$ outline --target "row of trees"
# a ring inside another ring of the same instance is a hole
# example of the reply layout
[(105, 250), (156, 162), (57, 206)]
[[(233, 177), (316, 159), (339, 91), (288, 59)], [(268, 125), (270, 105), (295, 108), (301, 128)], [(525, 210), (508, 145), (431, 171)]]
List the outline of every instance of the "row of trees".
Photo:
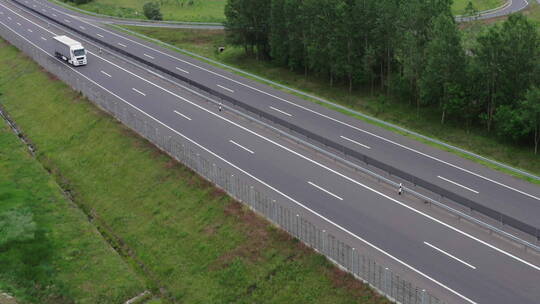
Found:
[(469, 49), (463, 46), (461, 33), (451, 12), (451, 0), (228, 0), (225, 10), (227, 36), (230, 43), (243, 46), (247, 52), (262, 60), (272, 60), (278, 64), (307, 75), (313, 73), (327, 77), (331, 85), (337, 82), (346, 84), (350, 91), (357, 87), (367, 88), (373, 93), (374, 89), (413, 104), (418, 108), (422, 106), (437, 106), (440, 110), (440, 119), (443, 125), (448, 118), (463, 120), (467, 128), (472, 124), (484, 124), (488, 131), (519, 140), (533, 139), (536, 153), (540, 139), (540, 78), (540, 64), (538, 48), (539, 37), (532, 23), (521, 15), (512, 15), (501, 25), (492, 26), (481, 34)]

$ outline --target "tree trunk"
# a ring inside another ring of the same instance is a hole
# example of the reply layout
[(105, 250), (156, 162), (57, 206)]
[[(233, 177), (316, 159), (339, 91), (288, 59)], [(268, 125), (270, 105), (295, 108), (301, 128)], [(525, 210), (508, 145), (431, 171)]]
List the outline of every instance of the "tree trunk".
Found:
[(443, 109), (441, 119), (441, 124), (444, 124), (445, 120), (445, 115), (446, 111), (447, 110)]
[(535, 144), (535, 148), (534, 152), (536, 156), (538, 152), (538, 145), (540, 141), (540, 137), (539, 126), (538, 123), (535, 127), (534, 138)]

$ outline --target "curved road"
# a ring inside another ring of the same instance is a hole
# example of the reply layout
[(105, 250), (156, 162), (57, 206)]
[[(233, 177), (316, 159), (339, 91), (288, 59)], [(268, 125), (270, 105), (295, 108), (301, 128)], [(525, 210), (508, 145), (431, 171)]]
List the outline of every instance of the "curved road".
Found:
[(503, 16), (518, 12), (526, 8), (529, 4), (528, 0), (508, 0), (509, 3), (500, 9), (494, 10), (490, 10), (479, 12), (479, 15), (475, 17), (455, 17), (459, 21), (465, 21), (478, 20), (489, 19)]

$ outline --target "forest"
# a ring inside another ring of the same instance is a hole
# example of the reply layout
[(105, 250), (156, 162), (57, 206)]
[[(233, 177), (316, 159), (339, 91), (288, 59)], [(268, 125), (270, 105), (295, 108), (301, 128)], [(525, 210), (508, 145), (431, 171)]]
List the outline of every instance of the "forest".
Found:
[(228, 0), (225, 8), (227, 41), (232, 44), (242, 46), (246, 52), (260, 60), (270, 60), (276, 64), (305, 75), (315, 74), (327, 78), (331, 85), (344, 85), (350, 90), (366, 90), (372, 94), (382, 94), (417, 107), (436, 107), (441, 125), (450, 120), (459, 122), (464, 128), (483, 127), (491, 134), (523, 144), (532, 146), (537, 155), (540, 138), (540, 77), (539, 36), (535, 25), (521, 14), (510, 15), (503, 23), (487, 26), (469, 47), (464, 46), (462, 33), (451, 12), (451, 0)]

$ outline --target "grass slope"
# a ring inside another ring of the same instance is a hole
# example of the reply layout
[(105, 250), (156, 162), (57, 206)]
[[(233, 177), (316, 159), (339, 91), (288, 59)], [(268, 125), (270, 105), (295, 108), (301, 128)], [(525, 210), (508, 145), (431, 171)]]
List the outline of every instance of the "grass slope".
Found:
[[(164, 20), (192, 22), (221, 22), (225, 21), (224, 8), (227, 0), (162, 0), (161, 10)], [(146, 19), (143, 13), (143, 5), (150, 0), (94, 0), (86, 4), (77, 5), (78, 8), (97, 13), (116, 17), (131, 18)], [(67, 4), (76, 6), (70, 2), (66, 2)]]
[(9, 86), (3, 84), (5, 107), (38, 147), (41, 159), (72, 192), (77, 202), (93, 215), (97, 223), (115, 235), (125, 249), (133, 256), (156, 292), (161, 292), (165, 299), (181, 303), (387, 303), (366, 286), (333, 266), (323, 257), (306, 248), (241, 206), (184, 167), (179, 165), (60, 83), (39, 71), (38, 67), (3, 42), (0, 48), (0, 73), (5, 77), (17, 77)]
[(481, 11), (492, 9), (496, 8), (502, 5), (507, 1), (505, 0), (454, 0), (452, 6), (452, 10), (454, 14), (463, 14), (469, 2), (472, 2), (473, 5), (476, 10)]
[[(216, 51), (219, 46), (226, 45), (223, 30), (171, 29), (143, 27), (125, 26), (127, 29), (226, 64), (263, 77), (284, 85), (321, 97), (352, 109), (404, 127), (417, 132), (496, 160), (540, 175), (540, 163), (538, 155), (534, 155), (532, 147), (528, 146), (521, 146), (497, 137), (493, 134), (488, 134), (484, 128), (473, 128), (467, 132), (459, 119), (448, 119), (445, 125), (440, 125), (440, 117), (436, 108), (421, 108), (418, 116), (414, 106), (384, 98), (371, 97), (367, 89), (360, 89), (348, 94), (348, 89), (343, 85), (330, 86), (327, 80), (314, 76), (305, 76), (281, 67), (277, 67), (270, 62), (258, 61), (245, 55), (241, 48), (229, 46), (221, 54)], [(526, 180), (533, 183), (539, 182), (460, 153), (411, 136), (412, 137), (429, 145), (451, 152), (493, 168)], [(347, 115), (355, 116), (350, 113), (335, 109)]]
[[(9, 212), (20, 212), (31, 215), (37, 229), (32, 239), (24, 241), (12, 241), (0, 246), (0, 290), (9, 292), (17, 297), (20, 302), (45, 303), (120, 303), (144, 291), (144, 285), (139, 278), (116, 252), (112, 250), (83, 213), (64, 197), (58, 185), (41, 165), (27, 153), (26, 148), (8, 128), (2, 119), (0, 126), (0, 227), (3, 215)], [(45, 76), (12, 48), (7, 46), (2, 42), (0, 46), (1, 61), (0, 70), (0, 91), (5, 93), (0, 99), (0, 103), (17, 102), (21, 99), (13, 97), (19, 89), (30, 89), (37, 93), (36, 87)], [(60, 96), (66, 90), (61, 86), (55, 84), (44, 87), (40, 97), (46, 100)]]

